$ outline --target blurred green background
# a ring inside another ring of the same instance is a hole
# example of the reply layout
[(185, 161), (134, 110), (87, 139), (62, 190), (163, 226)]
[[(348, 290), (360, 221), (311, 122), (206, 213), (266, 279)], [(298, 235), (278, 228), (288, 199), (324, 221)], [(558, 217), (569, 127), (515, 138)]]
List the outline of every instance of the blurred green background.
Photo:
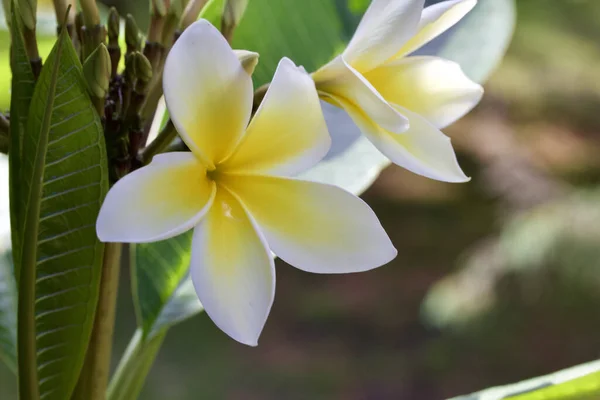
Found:
[[(332, 276), (308, 274), (278, 262), (277, 298), (257, 349), (246, 347), (228, 338), (203, 314), (171, 329), (140, 399), (245, 399), (441, 399), (532, 377), (600, 358), (600, 180), (600, 3), (596, 0), (517, 0), (518, 18), (515, 34), (505, 59), (486, 85), (486, 95), (475, 111), (445, 131), (456, 145), (463, 170), (474, 179), (466, 185), (446, 184), (420, 177), (391, 165), (362, 197), (373, 207), (400, 253), (396, 260), (385, 267), (363, 274)], [(120, 292), (114, 363), (123, 351), (136, 325), (129, 292), (129, 276), (124, 270)], [(346, 39), (351, 35), (364, 1), (332, 0), (331, 15), (316, 15), (321, 24), (337, 24)], [(0, 365), (0, 399), (16, 399), (15, 377)], [(111, 3), (137, 15), (142, 27), (147, 18), (147, 1), (120, 0)], [(328, 60), (329, 53), (315, 55), (317, 65)], [(0, 53), (8, 51), (5, 36), (0, 39)]]

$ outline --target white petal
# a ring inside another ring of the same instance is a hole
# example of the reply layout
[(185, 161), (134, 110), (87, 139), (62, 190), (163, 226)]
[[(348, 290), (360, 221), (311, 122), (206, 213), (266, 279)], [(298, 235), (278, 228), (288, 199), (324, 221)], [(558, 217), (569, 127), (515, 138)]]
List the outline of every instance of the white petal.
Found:
[[(360, 113), (349, 111), (350, 115), (366, 137), (387, 157), (394, 163), (415, 173), (433, 179), (449, 182), (464, 182), (470, 180), (462, 171), (457, 161), (450, 139), (424, 118), (413, 112), (397, 106), (398, 110), (407, 116), (410, 122), (410, 129), (401, 135), (391, 133), (373, 124), (368, 120), (361, 117)], [(345, 109), (352, 109), (346, 105)]]
[(309, 272), (322, 273), (345, 273), (365, 271), (375, 268), (387, 263), (396, 256), (397, 252), (374, 213), (366, 203), (357, 197), (335, 186), (321, 184), (293, 179), (251, 175), (246, 176), (226, 175), (220, 182), (234, 193), (247, 208), (256, 221), (267, 240), (272, 251), (285, 261), (298, 268)]
[(217, 326), (234, 339), (248, 345), (255, 346), (268, 316), (274, 298), (275, 284), (275, 276), (274, 263), (264, 239), (256, 228), (254, 222), (238, 201), (220, 186), (213, 206), (201, 223), (195, 228), (192, 245), (191, 267), (191, 276), (198, 296), (207, 313)]
[(457, 63), (436, 57), (418, 56), (420, 57), (409, 57), (390, 62), (369, 72), (365, 76), (379, 92), (389, 103), (399, 105), (424, 117), (440, 129), (449, 125), (462, 117), (478, 104), (483, 94), (483, 88), (468, 78)]
[(477, 0), (448, 0), (430, 6), (424, 9), (420, 21), (417, 34), (410, 39), (394, 57), (395, 58), (402, 57), (415, 51), (450, 28), (462, 19), (477, 4)]
[(151, 164), (131, 173), (117, 182), (108, 193), (99, 213), (96, 228), (99, 239), (106, 242), (140, 243), (157, 241), (176, 236), (194, 227), (202, 218), (212, 203), (215, 195), (215, 184), (206, 178), (206, 171), (193, 154), (186, 152), (157, 155)]
[(373, 0), (358, 26), (354, 35), (343, 54), (344, 58), (355, 68), (362, 73), (376, 67), (396, 54), (407, 41), (416, 33), (418, 24), (423, 10), (424, 0)]
[(186, 29), (170, 51), (164, 69), (163, 86), (166, 103), (171, 117), (179, 133), (192, 151), (210, 167), (222, 160), (232, 152), (243, 133), (250, 118), (253, 96), (253, 88), (251, 78), (242, 67), (234, 52), (217, 29), (205, 20), (199, 20)]
[(280, 62), (265, 97), (234, 154), (219, 167), (225, 170), (243, 170), (247, 172), (265, 173), (280, 175), (292, 175), (306, 170), (322, 159), (329, 149), (331, 142), (321, 110), (320, 103), (313, 81), (305, 71), (297, 67), (291, 60), (284, 58)]
[(407, 119), (395, 110), (367, 80), (341, 57), (337, 57), (333, 61), (323, 68), (313, 74), (316, 86), (323, 99), (329, 101), (331, 97), (336, 98), (340, 97), (350, 102), (370, 119), (379, 125), (392, 132), (399, 133), (405, 131), (408, 127), (408, 123)]

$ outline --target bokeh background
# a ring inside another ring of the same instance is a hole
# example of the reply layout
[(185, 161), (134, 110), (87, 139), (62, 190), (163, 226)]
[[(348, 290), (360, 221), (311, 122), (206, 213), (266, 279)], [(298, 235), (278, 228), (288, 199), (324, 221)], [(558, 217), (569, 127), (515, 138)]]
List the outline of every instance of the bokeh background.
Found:
[[(514, 37), (503, 61), (486, 84), (486, 94), (480, 105), (469, 115), (446, 130), (456, 147), (460, 163), (473, 180), (466, 184), (445, 184), (417, 176), (395, 166), (388, 167), (363, 196), (376, 212), (400, 253), (388, 266), (366, 273), (328, 276), (307, 274), (279, 262), (276, 300), (258, 348), (244, 347), (225, 336), (203, 313), (171, 329), (141, 395), (141, 400), (251, 399), (442, 399), (540, 375), (600, 357), (600, 137), (600, 3), (596, 0), (517, 0), (517, 21)], [(129, 275), (123, 271), (116, 333), (115, 364), (136, 327), (129, 289)], [(305, 0), (310, 2), (333, 1), (340, 19), (332, 20), (316, 15), (320, 24), (340, 24), (348, 37), (362, 10), (360, 0)], [(134, 12), (143, 27), (147, 18), (146, 0), (112, 0), (122, 12)], [(16, 398), (15, 377), (0, 364), (0, 400)], [(0, 54), (7, 52), (8, 41), (0, 40)]]

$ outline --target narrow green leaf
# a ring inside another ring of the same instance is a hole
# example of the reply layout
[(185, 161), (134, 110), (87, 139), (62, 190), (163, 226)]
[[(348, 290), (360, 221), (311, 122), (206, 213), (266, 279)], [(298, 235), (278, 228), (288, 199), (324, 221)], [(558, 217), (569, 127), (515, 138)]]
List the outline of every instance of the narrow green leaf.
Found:
[(13, 254), (15, 258), (15, 276), (18, 281), (21, 249), (21, 242), (23, 231), (23, 218), (21, 188), (20, 166), (21, 162), (23, 138), (28, 115), (29, 108), (35, 85), (35, 79), (26, 51), (20, 25), (20, 19), (16, 15), (17, 10), (14, 3), (11, 8), (11, 36), (12, 40), (11, 49), (12, 53), (11, 62), (11, 68), (13, 72), (11, 94), (12, 99), (10, 112), (11, 116), (9, 152), (9, 187), (11, 222), (11, 227)]
[(563, 370), (552, 374), (520, 382), (515, 384), (492, 388), (480, 392), (465, 396), (459, 396), (451, 400), (500, 400), (504, 399), (517, 400), (595, 400), (600, 398), (600, 360), (599, 360)]
[(12, 256), (10, 252), (5, 252), (0, 255), (0, 357), (10, 369), (16, 372), (17, 363), (16, 354), (16, 326), (17, 299), (16, 284), (14, 278), (13, 271)]
[[(67, 34), (63, 31), (42, 70), (31, 103), (23, 148), (22, 174), (25, 205), (25, 224), (22, 254), (21, 278), (19, 284), (19, 376), (26, 376), (20, 387), (23, 391), (34, 385), (26, 379), (38, 377), (40, 398), (49, 400), (70, 398), (82, 366), (94, 319), (104, 246), (96, 238), (95, 223), (100, 206), (108, 187), (106, 152), (100, 120), (89, 98), (77, 55)], [(37, 398), (35, 392), (23, 398)]]

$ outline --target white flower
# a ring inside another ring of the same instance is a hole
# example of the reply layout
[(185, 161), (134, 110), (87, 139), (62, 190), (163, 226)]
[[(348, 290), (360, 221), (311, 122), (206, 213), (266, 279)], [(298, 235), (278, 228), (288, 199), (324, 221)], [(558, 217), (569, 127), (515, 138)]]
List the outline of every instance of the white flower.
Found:
[(479, 102), (483, 93), (483, 88), (465, 76), (458, 64), (436, 57), (408, 55), (453, 26), (476, 5), (476, 0), (448, 0), (423, 9), (424, 0), (373, 0), (345, 51), (313, 74), (313, 78), (322, 99), (342, 108), (349, 114), (365, 136), (385, 155), (393, 162), (414, 172), (430, 178), (451, 182), (462, 182), (468, 180), (458, 165), (450, 140), (440, 130), (463, 116)]
[(270, 251), (297, 268), (315, 273), (343, 273), (369, 270), (389, 262), (398, 254), (372, 210), (360, 199), (336, 187), (287, 178), (314, 165), (327, 153), (330, 143), (316, 90), (310, 76), (286, 58), (280, 62), (269, 90), (249, 126), (253, 97), (252, 82), (226, 41), (212, 25), (202, 20), (190, 26), (176, 42), (166, 61), (164, 77), (164, 94), (171, 117), (179, 133), (192, 151), (160, 154), (150, 164), (126, 176), (109, 191), (98, 218), (97, 231), (100, 240), (114, 242), (151, 242), (169, 238), (194, 228), (191, 261), (191, 273), (196, 291), (207, 313), (220, 328), (236, 340), (249, 345), (256, 345), (273, 301), (275, 285), (274, 263)]

